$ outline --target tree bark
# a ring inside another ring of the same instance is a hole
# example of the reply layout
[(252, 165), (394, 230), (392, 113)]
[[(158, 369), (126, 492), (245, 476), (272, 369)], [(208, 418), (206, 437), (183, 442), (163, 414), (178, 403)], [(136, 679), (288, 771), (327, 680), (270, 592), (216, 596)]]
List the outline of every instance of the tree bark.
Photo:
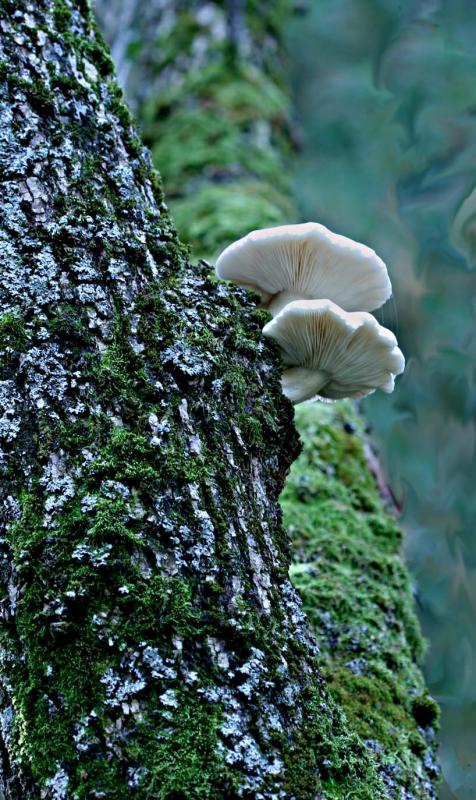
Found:
[[(244, 292), (211, 282), (205, 266), (192, 267), (169, 219), (160, 184), (123, 103), (109, 55), (97, 33), (86, 0), (3, 0), (1, 7), (1, 300), (1, 578), (1, 785), (5, 799), (32, 798), (314, 798), (320, 795), (321, 775), (344, 774), (356, 782), (373, 764), (361, 742), (345, 730), (345, 722), (323, 686), (299, 600), (288, 578), (289, 550), (277, 498), (297, 446), (291, 407), (281, 395), (276, 354), (261, 340), (262, 318)], [(382, 782), (375, 770), (366, 782), (378, 797)]]
[[(298, 445), (290, 406), (281, 395), (276, 355), (259, 337), (263, 321), (245, 292), (215, 284), (204, 265), (192, 267), (171, 223), (158, 179), (139, 140), (115, 80), (111, 60), (94, 27), (86, 0), (2, 0), (0, 7), (1, 49), (1, 318), (0, 442), (2, 551), (0, 745), (1, 791), (8, 800), (23, 798), (285, 798), (392, 797), (386, 773), (368, 745), (351, 730), (320, 676), (316, 648), (307, 631), (299, 600), (288, 578), (289, 554), (277, 498)], [(232, 35), (240, 40), (238, 5)]]

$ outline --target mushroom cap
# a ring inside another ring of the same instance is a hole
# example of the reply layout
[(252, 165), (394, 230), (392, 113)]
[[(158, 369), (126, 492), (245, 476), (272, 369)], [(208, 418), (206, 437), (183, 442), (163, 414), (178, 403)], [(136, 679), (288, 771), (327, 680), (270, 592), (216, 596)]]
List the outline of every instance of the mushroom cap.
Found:
[(391, 295), (391, 285), (385, 264), (372, 249), (347, 237), (334, 233), (319, 223), (310, 222), (256, 230), (230, 245), (221, 253), (216, 264), (216, 270), (219, 277), (252, 287), (261, 294), (263, 303), (268, 303), (278, 292), (287, 291), (304, 298), (329, 298), (348, 311), (375, 309), (382, 305)]
[(322, 397), (333, 399), (348, 397), (363, 397), (378, 388), (386, 392), (393, 392), (395, 376), (403, 372), (405, 361), (393, 333), (379, 324), (371, 314), (363, 312), (346, 312), (332, 302), (327, 300), (296, 301), (289, 304), (263, 328), (263, 334), (273, 339), (279, 346), (286, 369), (283, 374), (284, 393), (295, 403), (308, 399), (318, 394)]

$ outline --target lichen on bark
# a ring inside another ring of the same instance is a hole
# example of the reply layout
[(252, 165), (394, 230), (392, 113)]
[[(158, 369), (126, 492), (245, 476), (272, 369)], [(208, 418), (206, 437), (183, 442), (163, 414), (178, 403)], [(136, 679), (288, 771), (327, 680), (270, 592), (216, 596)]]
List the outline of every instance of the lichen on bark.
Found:
[(214, 283), (205, 265), (191, 266), (169, 218), (160, 184), (118, 89), (110, 57), (97, 32), (86, 0), (2, 0), (0, 8), (1, 115), (1, 338), (0, 420), (1, 470), (0, 782), (5, 798), (217, 798), (316, 798), (324, 772), (347, 786), (361, 782), (376, 797), (383, 786), (369, 749), (352, 733), (321, 679), (299, 599), (288, 577), (289, 550), (277, 498), (298, 445), (290, 406), (280, 393), (278, 356), (261, 340), (262, 317), (245, 292)]

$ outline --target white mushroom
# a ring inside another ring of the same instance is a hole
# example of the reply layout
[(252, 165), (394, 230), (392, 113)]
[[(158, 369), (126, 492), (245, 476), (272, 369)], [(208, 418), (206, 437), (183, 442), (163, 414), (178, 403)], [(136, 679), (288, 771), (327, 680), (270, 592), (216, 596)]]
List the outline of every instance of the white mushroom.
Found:
[(285, 369), (282, 377), (284, 394), (294, 403), (299, 403), (318, 395), (323, 398), (338, 399), (346, 397), (363, 397), (378, 388), (386, 392), (393, 392), (395, 376), (403, 372), (405, 361), (393, 333), (380, 325), (371, 314), (363, 312), (346, 312), (327, 299), (291, 302), (272, 320), (264, 327), (263, 334), (276, 342), (280, 349)]
[(255, 290), (261, 295), (262, 303), (274, 316), (288, 303), (300, 299), (329, 298), (347, 311), (372, 310), (382, 305), (391, 294), (391, 285), (385, 264), (371, 248), (329, 230), (319, 223), (309, 222), (301, 224), (288, 225), (254, 231), (227, 247), (218, 258), (216, 268), (218, 276)]

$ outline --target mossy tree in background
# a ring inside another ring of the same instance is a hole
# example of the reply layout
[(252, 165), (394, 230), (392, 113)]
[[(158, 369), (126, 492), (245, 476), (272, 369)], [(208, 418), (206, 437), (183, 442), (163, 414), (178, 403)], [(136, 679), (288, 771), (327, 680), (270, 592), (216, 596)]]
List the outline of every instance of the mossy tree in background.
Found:
[[(157, 0), (145, 3), (122, 0), (100, 0), (95, 4), (102, 27), (109, 39), (112, 52), (120, 61), (119, 76), (123, 76), (125, 90), (140, 121), (145, 142), (150, 146), (154, 163), (160, 167), (174, 219), (184, 241), (193, 244), (195, 255), (215, 257), (222, 245), (258, 226), (278, 224), (295, 214), (288, 163), (292, 142), (282, 45), (283, 22), (290, 10), (287, 0), (271, 3), (265, 0), (213, 2), (198, 0)], [(122, 21), (127, 18), (129, 29), (124, 31)]]
[[(282, 496), (283, 517), (294, 544), (292, 578), (299, 589), (321, 652), (320, 666), (328, 679), (332, 695), (347, 715), (348, 727), (371, 753), (384, 785), (377, 792), (364, 781), (349, 780), (331, 768), (324, 781), (326, 798), (355, 797), (432, 797), (436, 769), (432, 755), (436, 708), (426, 693), (418, 664), (422, 653), (422, 641), (415, 618), (408, 576), (400, 556), (401, 535), (392, 516), (386, 513), (367, 462), (368, 447), (361, 420), (349, 403), (330, 407), (317, 404), (299, 407), (296, 419), (304, 440), (304, 452), (293, 467)], [(255, 3), (148, 2), (146, 17), (125, 0), (107, 4), (99, 0), (97, 7), (103, 29), (120, 61), (129, 98), (136, 108), (177, 215), (180, 233), (207, 258), (252, 228), (296, 220), (289, 184), (292, 137), (282, 36), (290, 16), (286, 3), (271, 9)], [(124, 18), (125, 9), (129, 9), (128, 49), (124, 49), (124, 31), (111, 23)], [(326, 767), (343, 761), (335, 749)], [(210, 204), (202, 203), (204, 196), (214, 198)]]
[(476, 125), (474, 116), (476, 15), (473, 0), (392, 3), (385, 0), (325, 0), (309, 5), (308, 17), (296, 20), (290, 30), (296, 100), (305, 133), (296, 168), (300, 207), (305, 216), (317, 216), (326, 224), (374, 245), (390, 267), (395, 293), (395, 308), (385, 309), (385, 324), (395, 328), (408, 365), (391, 398), (376, 393), (363, 404), (404, 513), (401, 522), (408, 533), (405, 544), (408, 563), (417, 584), (420, 618), (429, 643), (426, 678), (442, 707), (440, 756), (444, 781), (440, 790), (441, 800), (473, 800), (476, 796), (476, 632), (475, 527), (476, 443), (475, 198)]

